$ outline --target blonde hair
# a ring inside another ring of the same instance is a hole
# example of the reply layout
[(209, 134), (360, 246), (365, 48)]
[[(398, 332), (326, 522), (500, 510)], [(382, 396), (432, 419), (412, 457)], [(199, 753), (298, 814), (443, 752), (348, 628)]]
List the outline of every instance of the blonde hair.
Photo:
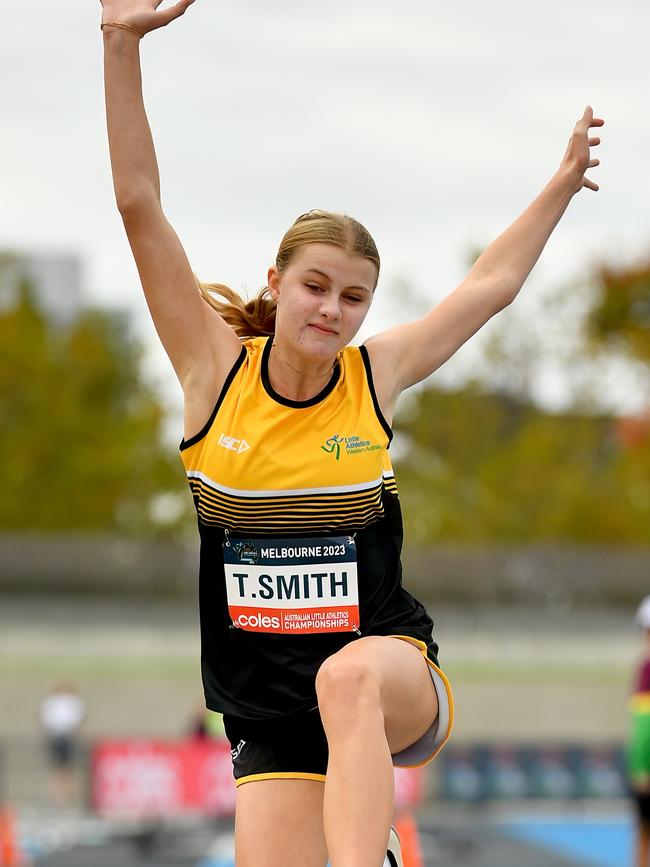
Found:
[[(361, 223), (346, 215), (315, 209), (299, 216), (282, 238), (275, 262), (279, 274), (285, 270), (299, 249), (310, 243), (329, 243), (340, 247), (350, 254), (355, 254), (374, 262), (379, 275), (380, 260), (376, 245), (370, 234)], [(275, 333), (276, 300), (271, 296), (268, 286), (261, 289), (254, 299), (246, 301), (236, 292), (224, 284), (206, 284), (197, 279), (197, 284), (204, 298), (241, 337), (267, 336)]]

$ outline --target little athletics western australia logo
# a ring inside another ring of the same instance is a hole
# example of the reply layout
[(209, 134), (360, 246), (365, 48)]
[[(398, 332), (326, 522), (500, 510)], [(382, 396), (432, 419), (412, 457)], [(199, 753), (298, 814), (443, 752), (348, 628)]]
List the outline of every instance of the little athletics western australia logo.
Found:
[(324, 445), (320, 447), (323, 451), (334, 456), (337, 461), (340, 460), (341, 453), (351, 456), (371, 451), (379, 450), (383, 446), (374, 443), (370, 440), (362, 439), (359, 435), (343, 436), (335, 434), (327, 439)]

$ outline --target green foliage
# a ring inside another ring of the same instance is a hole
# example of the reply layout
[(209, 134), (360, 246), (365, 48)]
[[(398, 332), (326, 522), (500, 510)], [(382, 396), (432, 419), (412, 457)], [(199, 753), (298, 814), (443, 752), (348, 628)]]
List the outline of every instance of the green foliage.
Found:
[(596, 343), (624, 353), (643, 362), (650, 363), (650, 260), (637, 266), (618, 268), (606, 266), (601, 267), (596, 275), (597, 289), (597, 299), (588, 318), (587, 325), (590, 337)]
[[(162, 440), (163, 409), (151, 386), (144, 382), (140, 373), (141, 349), (129, 334), (122, 315), (105, 311), (82, 309), (72, 324), (64, 328), (53, 325), (37, 307), (30, 286), (23, 282), (14, 305), (0, 311), (0, 446), (3, 456), (0, 526), (4, 528), (55, 530), (77, 529), (130, 532), (153, 531), (162, 527), (153, 516), (152, 506), (163, 494), (183, 492), (183, 474), (176, 452)], [(177, 526), (181, 516), (175, 515), (171, 527)], [(186, 513), (192, 507), (188, 495)]]
[[(471, 370), (473, 381), (451, 392), (429, 387), (411, 394), (407, 411), (397, 415), (397, 471), (409, 540), (425, 545), (443, 541), (573, 541), (599, 543), (650, 544), (650, 415), (621, 418), (613, 414), (612, 370), (622, 371), (621, 392), (630, 392), (637, 381), (643, 391), (643, 371), (650, 362), (650, 261), (638, 266), (617, 269), (603, 265), (591, 278), (522, 299), (496, 318), (478, 339), (480, 360)], [(554, 372), (562, 411), (548, 412), (536, 405), (537, 385), (550, 369)], [(610, 390), (605, 394), (602, 383), (606, 378)]]
[(408, 415), (395, 423), (405, 453), (397, 465), (400, 494), (405, 504), (406, 533), (411, 542), (425, 544), (438, 540), (493, 540), (505, 542), (568, 540), (591, 542), (649, 543), (650, 539), (650, 441), (641, 439), (634, 448), (621, 437), (616, 419), (601, 416), (569, 414), (550, 415), (515, 397), (482, 392), (475, 386), (450, 393), (428, 388), (417, 393)]

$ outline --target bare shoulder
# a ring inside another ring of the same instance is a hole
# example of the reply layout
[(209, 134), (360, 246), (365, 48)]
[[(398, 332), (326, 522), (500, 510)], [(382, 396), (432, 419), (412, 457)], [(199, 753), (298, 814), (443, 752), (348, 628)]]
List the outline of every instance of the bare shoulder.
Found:
[(395, 406), (400, 390), (397, 386), (397, 380), (389, 332), (382, 332), (368, 339), (364, 343), (370, 365), (373, 385), (379, 406), (384, 417), (388, 423), (392, 424)]

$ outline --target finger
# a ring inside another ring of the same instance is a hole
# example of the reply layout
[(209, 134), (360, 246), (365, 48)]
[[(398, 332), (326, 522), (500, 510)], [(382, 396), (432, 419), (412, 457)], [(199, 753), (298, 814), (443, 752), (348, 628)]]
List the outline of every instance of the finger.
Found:
[(584, 187), (593, 191), (597, 191), (599, 190), (599, 186), (590, 180), (586, 178), (583, 178), (583, 187)]
[(174, 10), (176, 10), (177, 16), (183, 14), (187, 9), (191, 5), (196, 1), (194, 0), (179, 0), (175, 5), (171, 7)]
[(574, 129), (574, 135), (580, 136), (584, 136), (587, 132), (590, 127), (590, 120), (584, 114), (576, 123)]
[(604, 125), (605, 121), (601, 118), (594, 118), (593, 114), (593, 110), (591, 106), (587, 105), (584, 110), (583, 115), (576, 123), (576, 129), (581, 131), (593, 127), (599, 127)]
[(600, 137), (590, 137), (588, 141), (589, 146), (592, 147), (599, 145), (601, 141)]
[(187, 9), (196, 0), (180, 0), (178, 2), (167, 9), (162, 10), (157, 13), (160, 17), (160, 26), (164, 26), (168, 24), (185, 13)]
[(588, 168), (592, 168), (597, 166), (601, 164), (599, 159), (591, 159), (588, 164)]

